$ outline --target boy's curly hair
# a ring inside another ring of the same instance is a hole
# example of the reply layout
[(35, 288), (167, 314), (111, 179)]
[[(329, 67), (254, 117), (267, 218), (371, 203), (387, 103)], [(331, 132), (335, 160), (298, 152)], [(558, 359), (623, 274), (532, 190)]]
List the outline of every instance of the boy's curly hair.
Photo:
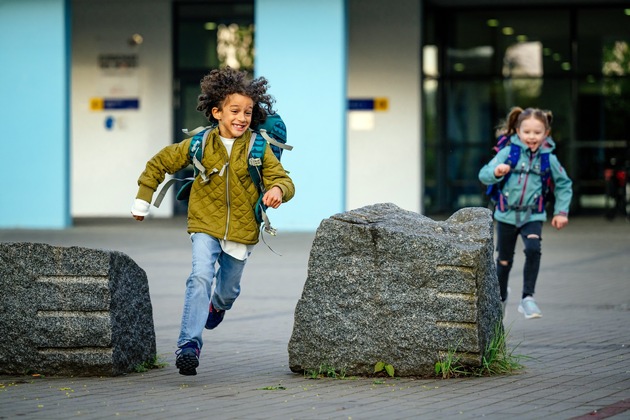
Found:
[(240, 94), (248, 97), (252, 99), (254, 103), (251, 126), (254, 128), (266, 120), (267, 115), (276, 114), (272, 107), (275, 100), (272, 96), (266, 93), (269, 86), (267, 79), (262, 77), (251, 79), (247, 72), (233, 69), (229, 67), (219, 69), (214, 69), (200, 81), (201, 93), (198, 98), (198, 103), (197, 110), (203, 113), (212, 124), (218, 122), (212, 115), (212, 110), (215, 106), (221, 110), (227, 97), (233, 94)]

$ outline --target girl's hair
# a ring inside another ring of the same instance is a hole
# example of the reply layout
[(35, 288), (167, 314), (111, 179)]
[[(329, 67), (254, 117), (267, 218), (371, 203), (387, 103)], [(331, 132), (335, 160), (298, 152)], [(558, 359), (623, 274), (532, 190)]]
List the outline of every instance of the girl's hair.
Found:
[(268, 88), (268, 81), (263, 77), (251, 79), (245, 71), (240, 71), (227, 67), (220, 69), (214, 69), (200, 81), (201, 93), (198, 98), (198, 103), (197, 110), (203, 113), (212, 124), (218, 122), (212, 115), (212, 109), (215, 107), (222, 109), (228, 96), (235, 94), (239, 94), (251, 98), (254, 103), (251, 126), (255, 127), (262, 123), (266, 120), (267, 115), (275, 114), (273, 108), (274, 98), (266, 92)]
[(510, 111), (505, 121), (504, 121), (498, 126), (496, 131), (497, 137), (501, 135), (505, 135), (509, 137), (516, 133), (516, 129), (519, 128), (523, 120), (530, 118), (534, 118), (542, 122), (547, 130), (551, 130), (551, 125), (553, 118), (552, 112), (548, 110), (543, 110), (536, 108), (527, 108), (524, 110), (519, 107), (513, 107)]

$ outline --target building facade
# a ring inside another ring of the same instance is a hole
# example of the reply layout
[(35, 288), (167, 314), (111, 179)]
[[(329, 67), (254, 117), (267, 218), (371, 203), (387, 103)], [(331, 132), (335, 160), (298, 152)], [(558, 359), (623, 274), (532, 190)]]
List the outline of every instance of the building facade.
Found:
[[(162, 147), (185, 138), (181, 130), (206, 123), (195, 110), (200, 78), (211, 69), (228, 64), (268, 78), (294, 149), (282, 157), (297, 186), (295, 200), (272, 213), (273, 224), (282, 230), (312, 230), (334, 213), (378, 202), (392, 202), (405, 209), (427, 213), (448, 213), (464, 206), (487, 204), (475, 173), (490, 156), (494, 127), (513, 105), (550, 108), (556, 117), (553, 130), (559, 155), (576, 184), (575, 212), (598, 211), (605, 205), (604, 171), (614, 158), (618, 165), (628, 159), (628, 54), (630, 11), (625, 2), (570, 1), (406, 0), (322, 0), (310, 3), (291, 0), (196, 1), (154, 0), (0, 0), (1, 156), (5, 156), (7, 185), (0, 199), (0, 227), (65, 228), (81, 217), (128, 217), (138, 177), (148, 159)], [(185, 206), (169, 196), (159, 209), (152, 208), (154, 217), (168, 217), (185, 212)]]

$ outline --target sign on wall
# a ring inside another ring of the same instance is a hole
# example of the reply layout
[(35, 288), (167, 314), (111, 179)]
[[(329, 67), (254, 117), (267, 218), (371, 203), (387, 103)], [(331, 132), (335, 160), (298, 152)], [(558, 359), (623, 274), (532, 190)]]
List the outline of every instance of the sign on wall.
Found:
[(380, 97), (376, 98), (368, 98), (348, 99), (348, 117), (349, 129), (357, 131), (369, 131), (374, 129), (375, 125), (375, 112), (388, 111), (389, 109), (389, 100), (385, 97)]
[(89, 102), (90, 111), (117, 110), (138, 110), (140, 105), (139, 92), (138, 61), (138, 54), (127, 54), (107, 53), (98, 55), (99, 78), (97, 83), (98, 95), (91, 98)]
[(356, 99), (349, 99), (348, 104), (348, 110), (353, 111), (387, 111), (389, 108), (389, 102), (388, 98), (384, 97), (378, 97), (380, 98)]

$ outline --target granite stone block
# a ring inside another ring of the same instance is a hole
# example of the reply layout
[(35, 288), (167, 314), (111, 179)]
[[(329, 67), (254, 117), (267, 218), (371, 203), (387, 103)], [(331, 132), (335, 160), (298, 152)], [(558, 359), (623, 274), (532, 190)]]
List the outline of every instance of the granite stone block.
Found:
[(290, 369), (295, 372), (309, 371), (325, 366), (345, 371), (348, 375), (370, 375), (378, 361), (393, 365), (397, 376), (426, 376), (434, 374), (435, 363), (451, 349), (456, 348), (463, 363), (479, 367), (486, 347), (494, 336), (496, 327), (501, 328), (501, 307), (493, 251), (493, 224), (491, 212), (484, 208), (464, 208), (445, 221), (435, 221), (419, 214), (401, 209), (392, 203), (373, 205), (335, 215), (322, 221), (316, 233), (309, 258), (307, 279), (301, 297), (296, 306), (293, 330), (288, 348)]
[(146, 274), (130, 257), (120, 252), (74, 247), (59, 247), (38, 243), (0, 243), (0, 336), (0, 373), (9, 374), (35, 373), (68, 376), (114, 376), (133, 371), (136, 366), (155, 359), (156, 347), (152, 308)]

